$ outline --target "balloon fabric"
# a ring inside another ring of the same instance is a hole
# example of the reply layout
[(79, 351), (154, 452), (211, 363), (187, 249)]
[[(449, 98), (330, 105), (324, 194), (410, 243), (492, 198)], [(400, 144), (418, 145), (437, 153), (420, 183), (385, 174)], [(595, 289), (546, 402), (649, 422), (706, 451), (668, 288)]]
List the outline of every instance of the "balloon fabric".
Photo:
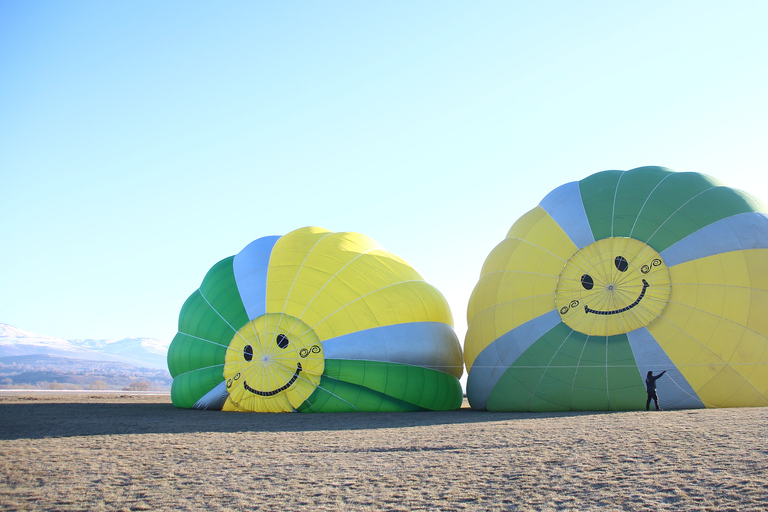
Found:
[(660, 167), (643, 167), (627, 171), (605, 171), (555, 189), (513, 225), (506, 236), (488, 255), (468, 304), (468, 328), (464, 346), (468, 399), (473, 409), (509, 411), (629, 410), (645, 408), (646, 392), (644, 381), (648, 371), (668, 371), (658, 382), (660, 401), (666, 409), (713, 407), (768, 406), (768, 217), (764, 205), (746, 193), (726, 187), (712, 177), (692, 172), (676, 172)]
[(239, 253), (215, 264), (180, 310), (178, 331), (168, 351), (168, 367), (173, 378), (171, 398), (176, 407), (258, 412), (313, 412), (449, 410), (461, 407), (463, 395), (459, 378), (464, 374), (461, 347), (452, 325), (453, 320), (446, 299), (403, 260), (385, 251), (372, 240), (358, 233), (335, 233), (310, 226), (283, 235), (258, 238)]

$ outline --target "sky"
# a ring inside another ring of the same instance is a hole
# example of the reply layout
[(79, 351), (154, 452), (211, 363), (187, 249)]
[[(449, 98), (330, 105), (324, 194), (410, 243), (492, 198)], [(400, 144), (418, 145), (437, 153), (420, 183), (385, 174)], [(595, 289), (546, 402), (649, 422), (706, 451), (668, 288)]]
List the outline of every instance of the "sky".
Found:
[(262, 236), (281, 235), (305, 226), (363, 233), (412, 265), (449, 300), (459, 340), (466, 334), (466, 306), (485, 259), (515, 221), (556, 187), (601, 171), (653, 165), (707, 174), (768, 202), (768, 65), (767, 1), (539, 2), (505, 1), (344, 2), (4, 1), (0, 3), (0, 322), (44, 335), (70, 339), (174, 338), (181, 306), (212, 265)]

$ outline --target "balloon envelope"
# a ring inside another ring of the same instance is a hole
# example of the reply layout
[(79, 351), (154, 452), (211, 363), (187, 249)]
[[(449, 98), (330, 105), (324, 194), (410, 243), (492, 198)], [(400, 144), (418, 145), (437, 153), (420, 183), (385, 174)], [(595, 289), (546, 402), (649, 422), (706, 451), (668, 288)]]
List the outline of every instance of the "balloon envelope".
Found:
[(464, 347), (468, 400), (474, 409), (517, 411), (615, 410), (643, 409), (646, 404), (645, 377), (648, 371), (668, 371), (657, 383), (662, 408), (768, 406), (768, 219), (764, 205), (748, 194), (724, 186), (713, 178), (697, 173), (679, 173), (660, 167), (645, 167), (626, 171), (605, 171), (557, 188), (514, 224), (503, 241), (488, 255), (468, 306), (468, 329)]
[(180, 311), (178, 332), (169, 348), (168, 363), (173, 380), (171, 396), (176, 407), (264, 412), (300, 411), (305, 412), (446, 410), (460, 408), (463, 396), (459, 379), (463, 372), (461, 348), (453, 328), (451, 312), (443, 296), (403, 260), (383, 250), (372, 240), (358, 233), (334, 233), (318, 228), (302, 228), (281, 237), (263, 237), (251, 243), (238, 254), (220, 261), (209, 270), (199, 289), (190, 296)]

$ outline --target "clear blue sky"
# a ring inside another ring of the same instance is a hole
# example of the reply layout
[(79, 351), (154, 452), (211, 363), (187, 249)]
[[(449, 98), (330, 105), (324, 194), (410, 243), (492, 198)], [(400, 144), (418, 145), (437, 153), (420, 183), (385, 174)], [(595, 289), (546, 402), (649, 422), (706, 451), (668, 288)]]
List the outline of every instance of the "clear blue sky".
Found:
[(313, 2), (27, 1), (5, 0), (0, 3), (0, 322), (47, 335), (66, 338), (174, 337), (179, 308), (215, 262), (238, 252), (253, 239), (310, 225), (364, 233), (409, 262), (449, 299), (460, 339), (466, 330), (466, 306), (484, 260), (511, 225), (553, 188), (603, 170), (655, 165), (709, 174), (768, 201), (768, 65), (768, 1), (533, 2)]

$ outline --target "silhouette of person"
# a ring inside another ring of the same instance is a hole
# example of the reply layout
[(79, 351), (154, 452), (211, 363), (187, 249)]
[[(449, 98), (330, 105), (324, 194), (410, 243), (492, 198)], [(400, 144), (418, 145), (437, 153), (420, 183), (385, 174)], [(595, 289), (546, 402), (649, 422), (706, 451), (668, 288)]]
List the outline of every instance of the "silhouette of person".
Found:
[(660, 373), (658, 375), (654, 376), (652, 371), (648, 371), (645, 381), (647, 393), (646, 410), (649, 410), (649, 406), (652, 399), (653, 399), (655, 406), (655, 410), (661, 410), (658, 403), (658, 398), (656, 390), (656, 380), (666, 373), (666, 369)]

